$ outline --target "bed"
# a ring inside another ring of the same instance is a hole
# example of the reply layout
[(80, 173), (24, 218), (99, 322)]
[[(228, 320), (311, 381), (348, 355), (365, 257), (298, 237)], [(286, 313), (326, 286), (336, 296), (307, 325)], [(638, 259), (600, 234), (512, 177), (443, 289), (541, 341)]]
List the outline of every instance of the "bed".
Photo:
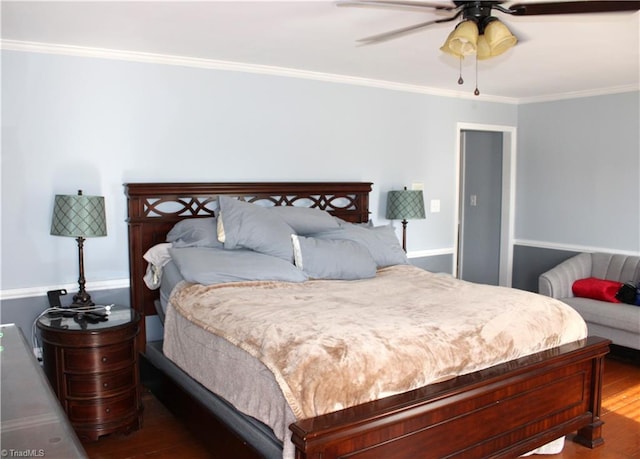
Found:
[[(569, 342), (470, 372), (336, 410), (294, 420), (288, 428), (296, 459), (311, 458), (516, 457), (571, 433), (575, 441), (593, 449), (602, 444), (600, 409), (603, 366), (609, 340), (590, 337)], [(150, 248), (162, 243), (176, 223), (187, 218), (203, 218), (216, 216), (219, 196), (239, 197), (247, 203), (266, 202), (268, 206), (298, 206), (322, 209), (352, 225), (369, 221), (368, 197), (373, 184), (364, 182), (323, 182), (319, 183), (130, 183), (125, 185), (128, 207), (131, 289), (131, 305), (143, 316), (163, 314), (158, 291), (149, 289), (143, 281), (148, 268), (144, 256)], [(139, 335), (143, 381), (160, 399), (208, 442), (215, 457), (282, 457), (287, 448), (270, 427), (238, 410), (224, 398), (210, 391), (164, 355), (162, 343), (146, 342), (145, 333)]]

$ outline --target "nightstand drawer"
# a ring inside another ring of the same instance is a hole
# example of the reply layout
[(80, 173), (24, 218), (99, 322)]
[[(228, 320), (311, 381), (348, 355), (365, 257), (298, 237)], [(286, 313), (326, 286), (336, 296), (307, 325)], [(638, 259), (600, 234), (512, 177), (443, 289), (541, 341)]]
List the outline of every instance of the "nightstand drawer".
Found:
[(134, 351), (134, 346), (132, 342), (129, 342), (121, 344), (94, 348), (68, 349), (64, 349), (64, 370), (69, 372), (90, 373), (95, 373), (106, 372), (118, 368), (131, 365), (134, 361), (135, 356)]
[(117, 397), (105, 398), (94, 401), (85, 401), (69, 400), (67, 406), (67, 412), (72, 423), (90, 422), (98, 424), (106, 422), (110, 420), (137, 413), (138, 406), (137, 399), (137, 390), (133, 389), (125, 394)]
[(115, 392), (135, 387), (135, 372), (133, 368), (115, 373), (96, 375), (97, 376), (70, 375), (67, 379), (67, 397), (103, 397)]

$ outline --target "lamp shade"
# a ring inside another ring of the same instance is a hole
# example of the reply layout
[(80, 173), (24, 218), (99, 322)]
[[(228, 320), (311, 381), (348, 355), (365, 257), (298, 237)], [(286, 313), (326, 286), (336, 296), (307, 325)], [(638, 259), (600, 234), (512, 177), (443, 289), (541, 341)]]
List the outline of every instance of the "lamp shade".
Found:
[(453, 31), (449, 35), (443, 46), (440, 49), (444, 52), (451, 54), (458, 57), (463, 57), (476, 53), (479, 31), (476, 22), (471, 20), (466, 20), (459, 23)]
[(77, 195), (56, 195), (55, 197), (50, 235), (73, 237), (98, 237), (107, 235), (104, 199), (102, 196), (88, 196), (82, 195), (81, 189)]
[(422, 190), (400, 190), (398, 191), (389, 191), (387, 199), (387, 203), (386, 218), (390, 220), (423, 219), (425, 218), (425, 210), (423, 194)]

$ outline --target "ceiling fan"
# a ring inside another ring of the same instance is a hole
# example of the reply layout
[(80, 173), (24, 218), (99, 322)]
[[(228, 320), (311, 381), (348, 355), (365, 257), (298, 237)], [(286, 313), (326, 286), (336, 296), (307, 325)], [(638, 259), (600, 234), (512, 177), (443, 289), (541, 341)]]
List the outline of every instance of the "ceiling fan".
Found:
[(429, 2), (405, 0), (338, 0), (336, 4), (340, 6), (361, 6), (420, 9), (432, 9), (438, 12), (446, 11), (454, 13), (449, 17), (432, 20), (368, 37), (358, 40), (367, 44), (371, 44), (397, 38), (406, 34), (416, 32), (434, 24), (449, 22), (462, 17), (462, 21), (467, 20), (475, 21), (483, 32), (482, 27), (496, 18), (491, 15), (493, 10), (509, 15), (518, 16), (569, 14), (599, 13), (633, 11), (640, 10), (640, 1), (624, 0), (620, 1), (610, 0), (598, 1), (594, 0), (515, 3), (505, 6), (501, 5), (510, 2), (498, 1), (471, 1)]
[[(507, 15), (520, 16), (621, 12), (640, 10), (640, 1), (630, 0), (617, 1), (613, 0), (598, 1), (594, 0), (576, 1), (561, 1), (516, 3), (500, 1), (467, 1), (431, 2), (404, 0), (337, 0), (336, 6), (351, 6), (393, 8), (430, 9), (437, 13), (450, 12), (450, 16), (424, 22), (363, 38), (358, 41), (364, 44), (375, 44), (420, 31), (432, 25), (461, 19), (456, 27), (449, 35), (440, 50), (460, 58), (460, 63), (465, 56), (476, 55), (476, 75), (477, 73), (477, 60), (487, 59), (502, 54), (516, 44), (518, 40), (498, 18), (492, 15), (493, 10)], [(457, 82), (462, 85), (463, 81), (461, 74)], [(476, 84), (475, 95), (480, 95)]]

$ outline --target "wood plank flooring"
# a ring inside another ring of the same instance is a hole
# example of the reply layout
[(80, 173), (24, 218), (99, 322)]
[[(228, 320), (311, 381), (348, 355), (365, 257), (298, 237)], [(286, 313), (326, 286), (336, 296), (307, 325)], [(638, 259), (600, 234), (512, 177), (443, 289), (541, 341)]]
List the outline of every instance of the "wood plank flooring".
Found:
[[(640, 364), (608, 357), (605, 364), (602, 407), (603, 431), (605, 443), (602, 447), (592, 450), (567, 441), (561, 454), (542, 456), (531, 456), (550, 459), (622, 459), (629, 458), (640, 459)], [(178, 422), (164, 406), (149, 392), (145, 392), (142, 400), (145, 406), (143, 428), (129, 435), (114, 435), (103, 437), (97, 442), (84, 443), (85, 450), (91, 459), (164, 458), (189, 458), (194, 459), (217, 458), (214, 452), (208, 451), (195, 440), (184, 426)]]

